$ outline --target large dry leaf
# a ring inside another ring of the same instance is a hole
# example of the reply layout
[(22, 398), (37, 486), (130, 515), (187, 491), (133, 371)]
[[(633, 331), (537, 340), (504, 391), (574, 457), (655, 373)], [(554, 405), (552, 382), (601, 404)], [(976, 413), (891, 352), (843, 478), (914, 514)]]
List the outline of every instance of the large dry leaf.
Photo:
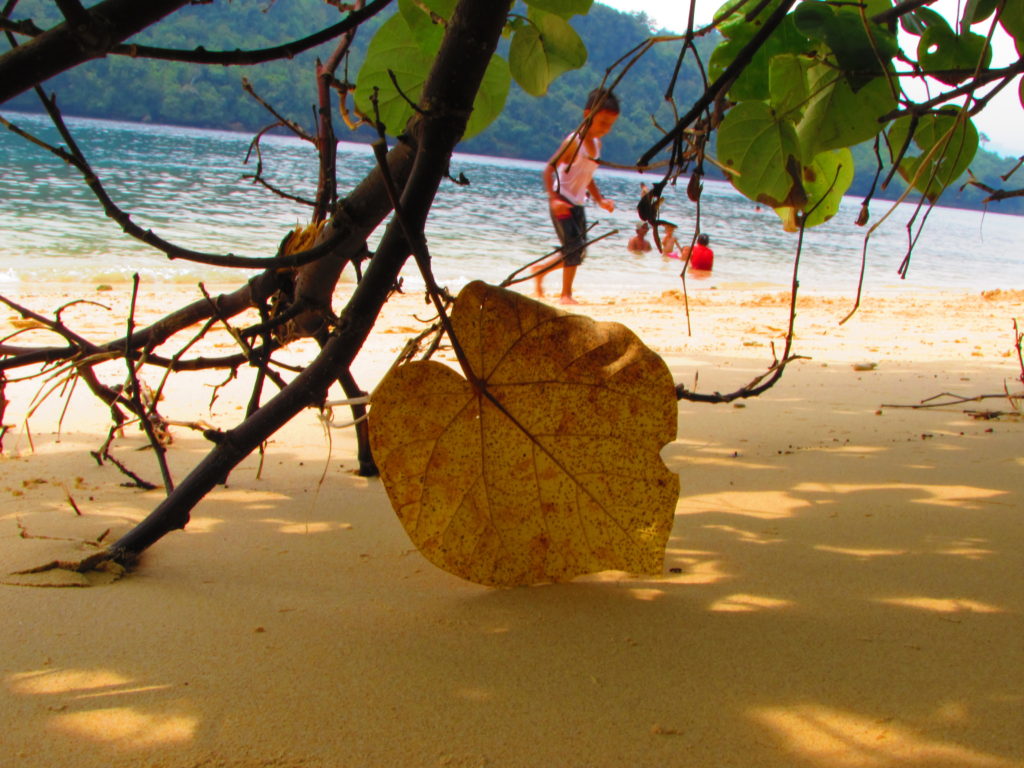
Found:
[(369, 427), (372, 449), (392, 504), (414, 544), (435, 565), (475, 583), (510, 586), (568, 579), (581, 574), (613, 569), (637, 573), (660, 573), (678, 494), (678, 478), (661, 461), (660, 449), (675, 438), (677, 405), (672, 378), (664, 362), (624, 326), (569, 314), (509, 291), (473, 281), (460, 292), (451, 315), (452, 327), (482, 388), (476, 388), (454, 369), (435, 361), (411, 362), (390, 372), (373, 393)]

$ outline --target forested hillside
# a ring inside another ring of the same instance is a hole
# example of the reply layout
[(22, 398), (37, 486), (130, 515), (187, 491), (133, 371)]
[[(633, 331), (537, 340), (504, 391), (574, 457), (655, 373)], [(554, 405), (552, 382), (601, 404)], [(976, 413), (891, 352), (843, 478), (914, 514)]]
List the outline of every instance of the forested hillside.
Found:
[[(285, 116), (306, 126), (313, 126), (314, 66), (316, 56), (325, 57), (332, 47), (330, 43), (288, 61), (249, 67), (216, 68), (114, 56), (88, 63), (49, 82), (66, 114), (256, 132), (275, 119), (241, 88), (242, 79), (248, 77), (258, 95)], [(589, 14), (573, 21), (589, 52), (588, 64), (559, 78), (543, 98), (528, 96), (514, 82), (503, 115), (482, 134), (462, 144), (463, 151), (496, 156), (545, 160), (578, 119), (585, 94), (600, 83), (605, 72), (621, 55), (652, 34), (644, 17), (625, 14), (596, 3)], [(278, 0), (272, 3), (237, 0), (190, 6), (140, 36), (133, 42), (187, 49), (202, 45), (209, 49), (260, 48), (303, 37), (312, 26), (325, 27), (339, 20), (337, 10), (320, 0)], [(630, 72), (618, 90), (624, 114), (605, 144), (605, 158), (617, 163), (630, 164), (661, 135), (659, 126), (676, 122), (663, 93), (675, 63), (678, 43), (655, 46)], [(971, 168), (978, 177), (992, 186), (1001, 186), (998, 177), (1012, 164), (981, 149)], [(684, 107), (702, 91), (701, 77), (690, 58), (676, 85), (675, 98)], [(18, 6), (18, 17), (31, 18), (44, 27), (53, 23), (58, 13), (53, 4), (37, 0), (23, 0)], [(870, 189), (875, 163), (867, 147), (857, 153), (857, 175), (849, 193), (862, 195)], [(956, 187), (945, 193), (943, 204), (979, 208), (984, 192)], [(346, 76), (354, 81), (363, 49), (383, 18), (376, 18), (361, 29)], [(10, 101), (9, 108), (35, 111), (39, 108), (32, 93)], [(1024, 199), (996, 203), (993, 211), (1024, 214)], [(902, 182), (897, 178), (882, 196), (895, 197), (903, 190)], [(373, 135), (365, 129), (339, 138), (366, 141)], [(709, 39), (699, 44), (706, 53), (717, 41)]]

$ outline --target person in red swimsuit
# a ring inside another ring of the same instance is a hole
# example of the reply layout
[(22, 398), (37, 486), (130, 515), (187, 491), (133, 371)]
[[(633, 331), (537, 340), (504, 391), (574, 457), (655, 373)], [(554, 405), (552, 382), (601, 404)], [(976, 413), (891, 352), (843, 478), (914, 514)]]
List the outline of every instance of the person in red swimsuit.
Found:
[(690, 260), (689, 267), (691, 271), (700, 272), (711, 272), (713, 267), (714, 255), (713, 250), (708, 247), (709, 237), (707, 234), (701, 233), (698, 238), (690, 253)]

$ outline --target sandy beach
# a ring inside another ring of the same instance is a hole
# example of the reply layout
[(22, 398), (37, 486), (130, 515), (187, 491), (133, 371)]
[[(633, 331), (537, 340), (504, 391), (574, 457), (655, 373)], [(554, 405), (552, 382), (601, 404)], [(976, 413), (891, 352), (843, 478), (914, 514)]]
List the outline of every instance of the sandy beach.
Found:
[[(164, 492), (123, 487), (124, 475), (90, 456), (107, 435), (108, 411), (79, 385), (67, 408), (54, 392), (25, 419), (41, 381), (10, 382), (0, 469), (0, 766), (97, 768), (418, 767), (489, 768), (1010, 768), (1024, 765), (1024, 419), (1005, 396), (918, 410), (907, 407), (946, 392), (968, 397), (1022, 390), (1012, 320), (1024, 326), (1024, 291), (870, 296), (843, 326), (852, 297), (803, 295), (797, 307), (796, 360), (774, 388), (758, 398), (719, 405), (680, 402), (677, 439), (661, 453), (682, 484), (662, 575), (640, 578), (617, 571), (531, 588), (493, 589), (466, 582), (435, 568), (415, 550), (391, 509), (380, 480), (357, 477), (353, 431), (325, 429), (313, 410), (300, 415), (194, 510), (190, 526), (156, 544), (127, 578), (77, 589), (38, 588), (13, 572), (90, 551), (84, 542), (120, 535), (157, 505)], [(627, 324), (666, 361), (676, 381), (702, 392), (732, 392), (764, 371), (783, 342), (788, 320), (788, 293), (703, 285), (689, 295), (689, 323), (681, 292), (612, 298), (581, 295), (583, 314)], [(70, 328), (97, 342), (123, 335), (131, 288), (55, 286), (5, 290), (5, 296), (45, 314), (80, 295), (97, 303), (71, 306), (61, 315)], [(249, 395), (248, 379), (223, 383), (224, 374), (182, 374), (165, 390), (161, 411), (168, 419), (236, 425)], [(428, 311), (419, 295), (390, 301), (354, 371), (361, 386), (371, 388)], [(114, 454), (137, 474), (159, 484), (159, 470), (142, 434), (133, 428), (115, 442)], [(198, 432), (175, 426), (169, 466), (180, 480), (210, 448)], [(197, 296), (186, 286), (142, 286), (138, 323)], [(231, 338), (221, 331), (195, 347), (206, 355), (235, 351)], [(0, 308), (0, 335), (24, 326), (7, 306)], [(11, 340), (20, 345), (56, 343), (38, 329)], [(309, 361), (315, 346), (303, 340), (285, 358)], [(107, 364), (103, 381), (123, 381), (123, 364)]]

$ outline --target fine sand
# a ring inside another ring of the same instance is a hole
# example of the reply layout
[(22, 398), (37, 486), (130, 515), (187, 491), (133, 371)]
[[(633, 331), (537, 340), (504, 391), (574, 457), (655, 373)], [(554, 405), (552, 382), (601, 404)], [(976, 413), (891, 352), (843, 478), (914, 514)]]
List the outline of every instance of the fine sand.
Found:
[[(870, 297), (845, 325), (850, 297), (804, 296), (798, 307), (795, 362), (776, 386), (761, 397), (721, 406), (680, 402), (677, 438), (662, 454), (682, 483), (661, 576), (605, 573), (563, 584), (500, 590), (470, 584), (433, 567), (411, 546), (378, 480), (356, 477), (352, 430), (324, 430), (314, 411), (302, 414), (273, 438), (261, 463), (254, 454), (196, 508), (188, 528), (159, 541), (127, 578), (76, 590), (27, 586), (75, 579), (60, 572), (12, 576), (12, 572), (89, 553), (88, 541), (116, 537), (153, 508), (164, 493), (123, 487), (124, 474), (91, 458), (107, 433), (107, 409), (78, 385), (67, 409), (54, 390), (25, 421), (31, 399), (59, 382), (8, 383), (4, 450), (0, 463), (0, 766), (21, 768), (335, 766), (542, 768), (790, 768), (1008, 768), (1024, 764), (1024, 422), (1005, 396), (920, 410), (904, 407), (946, 392), (968, 397), (1022, 390), (1012, 320), (1024, 324), (1024, 291)], [(702, 392), (732, 392), (763, 372), (783, 343), (789, 296), (760, 290), (711, 289), (706, 282), (689, 296), (690, 332), (681, 293), (611, 299), (583, 295), (580, 310), (598, 319), (624, 322), (665, 358), (676, 381)], [(178, 375), (164, 391), (161, 411), (169, 418), (231, 428), (244, 410), (251, 379), (219, 375)], [(429, 310), (420, 296), (401, 296), (389, 304), (355, 370), (360, 384), (370, 388)], [(62, 312), (68, 327), (97, 342), (123, 334), (130, 290), (118, 285)], [(160, 470), (134, 428), (114, 442), (113, 455), (134, 472), (159, 484)], [(183, 478), (210, 446), (197, 432), (176, 426), (168, 459), (175, 479)], [(183, 286), (142, 286), (137, 321), (143, 323), (191, 298)], [(8, 291), (7, 296), (45, 314), (81, 294), (73, 285)], [(222, 332), (194, 348), (207, 356), (234, 352), (232, 339)], [(13, 310), (0, 306), (2, 334), (24, 325)], [(31, 330), (10, 343), (55, 343), (51, 334)], [(289, 355), (297, 362), (311, 360), (314, 346), (301, 341)], [(110, 385), (126, 376), (121, 362), (102, 370)]]

